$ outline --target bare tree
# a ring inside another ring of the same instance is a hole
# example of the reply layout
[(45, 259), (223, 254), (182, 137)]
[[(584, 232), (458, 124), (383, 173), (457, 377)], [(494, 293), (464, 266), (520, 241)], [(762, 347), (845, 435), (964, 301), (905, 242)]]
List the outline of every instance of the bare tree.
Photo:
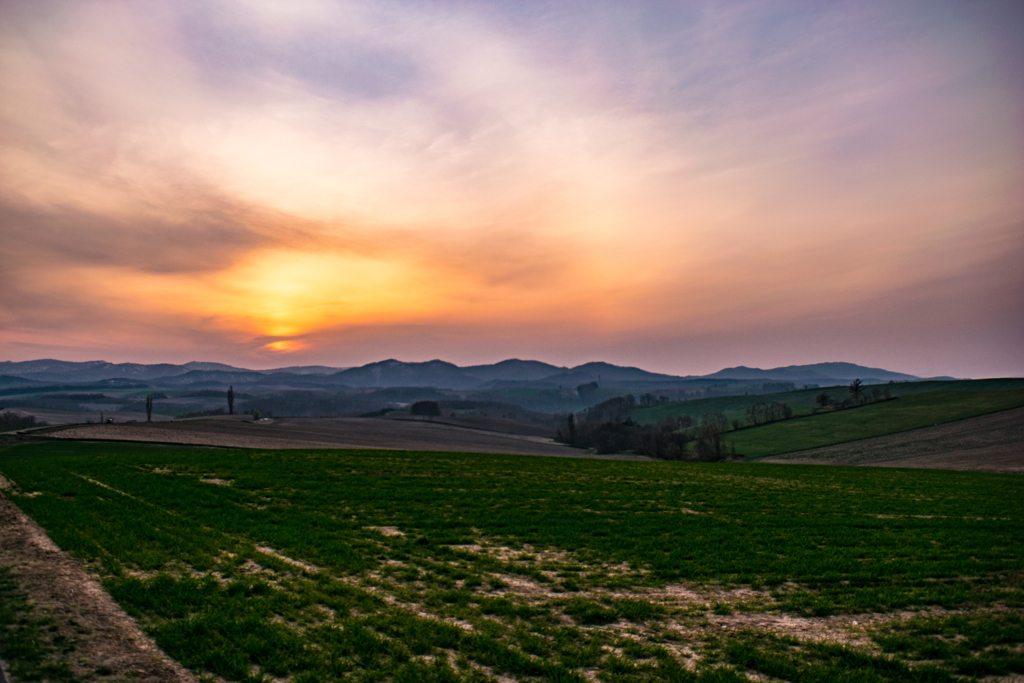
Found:
[(233, 415), (234, 400), (235, 396), (233, 386), (229, 386), (229, 389), (227, 393), (227, 399), (229, 410), (229, 415)]
[(850, 397), (855, 403), (859, 402), (862, 395), (862, 390), (863, 382), (858, 378), (853, 381), (849, 386)]
[(154, 399), (153, 394), (148, 394), (145, 402), (147, 417), (147, 422), (150, 422), (152, 418)]
[(697, 432), (697, 439), (694, 445), (694, 451), (699, 461), (717, 461), (726, 458), (724, 435), (728, 427), (727, 418), (721, 414), (706, 414), (701, 416), (700, 422)]

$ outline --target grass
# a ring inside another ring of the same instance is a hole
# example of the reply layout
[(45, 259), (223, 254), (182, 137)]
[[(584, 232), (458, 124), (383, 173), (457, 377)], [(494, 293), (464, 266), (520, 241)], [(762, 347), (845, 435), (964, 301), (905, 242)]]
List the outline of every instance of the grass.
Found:
[(74, 643), (58, 632), (58, 628), (51, 617), (36, 614), (33, 606), (20, 591), (8, 567), (0, 567), (0, 658), (9, 663), (12, 676), (18, 681), (48, 681), (52, 683), (73, 683), (79, 680), (68, 664), (67, 657), (74, 649)]
[(731, 432), (728, 438), (729, 443), (735, 445), (736, 453), (756, 458), (841, 443), (920, 428), (1024, 406), (1024, 388), (999, 391), (943, 391), (906, 395), (897, 399), (845, 410), (798, 418)]
[(921, 616), (889, 624), (874, 631), (873, 638), (886, 653), (898, 654), (913, 661), (941, 661), (956, 673), (966, 676), (1003, 676), (1011, 674), (1024, 674), (1024, 654), (1018, 646), (1024, 639), (1024, 617), (1019, 614), (972, 614), (937, 617)]
[[(963, 672), (962, 658), (934, 665), (934, 678), (920, 678), (914, 645), (889, 655), (792, 643), (759, 631), (725, 634), (711, 629), (709, 620), (769, 610), (809, 616), (937, 607), (1017, 616), (1024, 607), (1024, 587), (1008, 578), (1024, 570), (1024, 479), (1010, 475), (761, 465), (709, 465), (386, 451), (249, 451), (74, 443), (32, 443), (0, 450), (0, 471), (17, 486), (11, 498), (45, 528), (58, 545), (85, 561), (115, 598), (169, 654), (199, 673), (232, 681), (292, 680), (485, 681), (504, 675), (522, 680), (709, 681), (742, 681), (747, 670), (788, 672), (786, 680), (953, 680)], [(684, 604), (671, 598), (665, 586), (681, 583), (699, 596)], [(920, 639), (934, 636), (913, 625), (885, 632)], [(713, 597), (719, 563), (726, 605)], [(1023, 639), (1014, 632), (994, 647), (1016, 647)], [(851, 667), (864, 675), (835, 677)], [(979, 640), (971, 654), (991, 646)], [(754, 593), (729, 593), (742, 585)]]
[[(728, 396), (672, 402), (633, 410), (630, 416), (637, 422), (644, 424), (654, 423), (665, 418), (686, 415), (696, 418), (704, 414), (723, 413), (731, 422), (734, 418), (743, 421), (749, 407), (758, 402), (778, 401), (789, 405), (796, 414), (809, 414), (816, 404), (815, 397), (822, 392), (828, 393), (835, 401), (847, 398), (849, 389), (845, 386), (805, 389), (779, 393), (742, 396)], [(865, 385), (865, 391), (870, 392), (876, 388), (889, 391), (891, 395), (900, 397), (935, 392), (978, 392), (1003, 391), (1013, 389), (1024, 389), (1024, 378), (1003, 378), (979, 380), (929, 381), (875, 385)]]
[(867, 653), (851, 647), (824, 642), (805, 642), (792, 637), (782, 637), (771, 634), (746, 632), (730, 640), (724, 647), (724, 660), (743, 669), (772, 677), (777, 680), (840, 683), (886, 683), (900, 681), (912, 681), (916, 683), (951, 683), (959, 679), (945, 669), (937, 666), (914, 666), (902, 661)]

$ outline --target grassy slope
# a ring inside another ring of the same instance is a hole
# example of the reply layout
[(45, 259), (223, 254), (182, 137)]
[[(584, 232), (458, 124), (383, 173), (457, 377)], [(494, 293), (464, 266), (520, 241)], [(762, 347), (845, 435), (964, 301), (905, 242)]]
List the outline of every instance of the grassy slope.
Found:
[[(724, 413), (729, 420), (745, 418), (747, 409), (755, 403), (777, 401), (788, 404), (797, 413), (808, 413), (815, 405), (815, 396), (823, 392), (830, 394), (835, 401), (847, 398), (848, 392), (846, 386), (838, 386), (794, 391), (773, 394), (742, 396), (731, 396), (671, 402), (648, 408), (634, 410), (631, 415), (634, 420), (643, 424), (655, 422), (666, 417), (689, 415), (695, 418), (707, 413)], [(869, 392), (876, 388), (889, 390), (892, 396), (908, 396), (928, 392), (947, 391), (994, 391), (1024, 388), (1024, 378), (1003, 378), (1001, 379), (934, 381), (877, 385), (869, 385), (864, 388)]]
[(846, 410), (793, 419), (753, 428), (743, 429), (730, 433), (728, 442), (735, 445), (737, 453), (751, 457), (762, 457), (890, 434), (982, 415), (1024, 405), (1024, 388), (999, 391), (942, 391), (905, 395), (897, 399)]

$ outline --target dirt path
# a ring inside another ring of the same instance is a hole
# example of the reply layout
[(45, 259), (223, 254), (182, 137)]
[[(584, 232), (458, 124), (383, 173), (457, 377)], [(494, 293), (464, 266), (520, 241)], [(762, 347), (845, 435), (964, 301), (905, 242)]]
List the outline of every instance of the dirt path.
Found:
[(957, 470), (1024, 474), (1024, 407), (987, 415), (880, 437), (764, 458), (756, 462), (804, 464), (856, 465)]
[[(196, 683), (196, 677), (169, 658), (141, 631), (137, 625), (83, 569), (80, 563), (59, 549), (41, 528), (0, 492), (0, 567), (9, 567), (19, 590), (35, 603), (35, 614), (52, 618), (61, 635), (75, 642), (75, 649), (66, 659), (77, 676), (84, 681), (98, 680), (109, 681), (131, 680), (136, 683)], [(9, 489), (9, 483), (0, 476), (0, 489)], [(104, 676), (95, 672), (105, 668), (113, 672)]]

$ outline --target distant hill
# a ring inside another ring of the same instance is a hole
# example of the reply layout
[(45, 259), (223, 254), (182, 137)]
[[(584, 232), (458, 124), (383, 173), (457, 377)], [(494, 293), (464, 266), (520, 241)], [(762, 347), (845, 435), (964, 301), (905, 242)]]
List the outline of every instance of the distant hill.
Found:
[(46, 359), (24, 362), (0, 362), (0, 386), (24, 386), (36, 382), (51, 384), (93, 383), (114, 380), (151, 383), (155, 386), (203, 388), (252, 386), (337, 389), (342, 387), (365, 388), (428, 387), (453, 390), (503, 390), (515, 388), (572, 388), (595, 381), (605, 388), (630, 390), (690, 385), (707, 385), (715, 381), (731, 383), (792, 382), (796, 384), (843, 384), (859, 377), (867, 383), (920, 380), (917, 376), (847, 363), (835, 362), (764, 369), (741, 366), (729, 368), (704, 376), (675, 376), (601, 362), (591, 362), (570, 368), (531, 360), (509, 359), (497, 363), (461, 367), (447, 361), (407, 362), (390, 359), (352, 368), (336, 368), (328, 366), (297, 366), (263, 370), (252, 370), (219, 363), (191, 362), (180, 365), (164, 364), (111, 363), (104, 361), (73, 362)]
[(542, 379), (543, 384), (549, 386), (576, 386), (580, 384), (597, 381), (601, 386), (644, 383), (659, 383), (669, 381), (677, 381), (690, 378), (649, 372), (638, 368), (618, 366), (603, 362), (590, 362)]
[(162, 364), (151, 365), (131, 363), (114, 364), (104, 361), (73, 362), (45, 359), (33, 361), (0, 363), (0, 373), (43, 382), (90, 382), (106, 379), (121, 378), (144, 381), (188, 372), (191, 368), (182, 365)]
[(477, 387), (481, 384), (480, 380), (465, 370), (451, 363), (438, 360), (416, 363), (409, 363), (390, 359), (342, 371), (330, 376), (352, 387), (378, 387), (382, 388), (401, 387), (433, 387), (453, 389), (468, 389)]
[(509, 359), (495, 364), (470, 366), (463, 369), (483, 382), (503, 381), (520, 382), (526, 382), (540, 380), (567, 371), (568, 367), (560, 367), (537, 361), (525, 361), (517, 359)]
[(866, 382), (913, 381), (922, 379), (916, 376), (842, 362), (827, 362), (818, 364), (788, 366), (766, 370), (742, 366), (727, 368), (703, 377), (719, 379), (742, 379), (772, 381), (810, 382), (814, 383), (851, 381), (859, 378)]
[(330, 367), (328, 366), (312, 365), (314, 366), (292, 366), (262, 371), (260, 371), (266, 374), (314, 375), (330, 375), (349, 368)]

